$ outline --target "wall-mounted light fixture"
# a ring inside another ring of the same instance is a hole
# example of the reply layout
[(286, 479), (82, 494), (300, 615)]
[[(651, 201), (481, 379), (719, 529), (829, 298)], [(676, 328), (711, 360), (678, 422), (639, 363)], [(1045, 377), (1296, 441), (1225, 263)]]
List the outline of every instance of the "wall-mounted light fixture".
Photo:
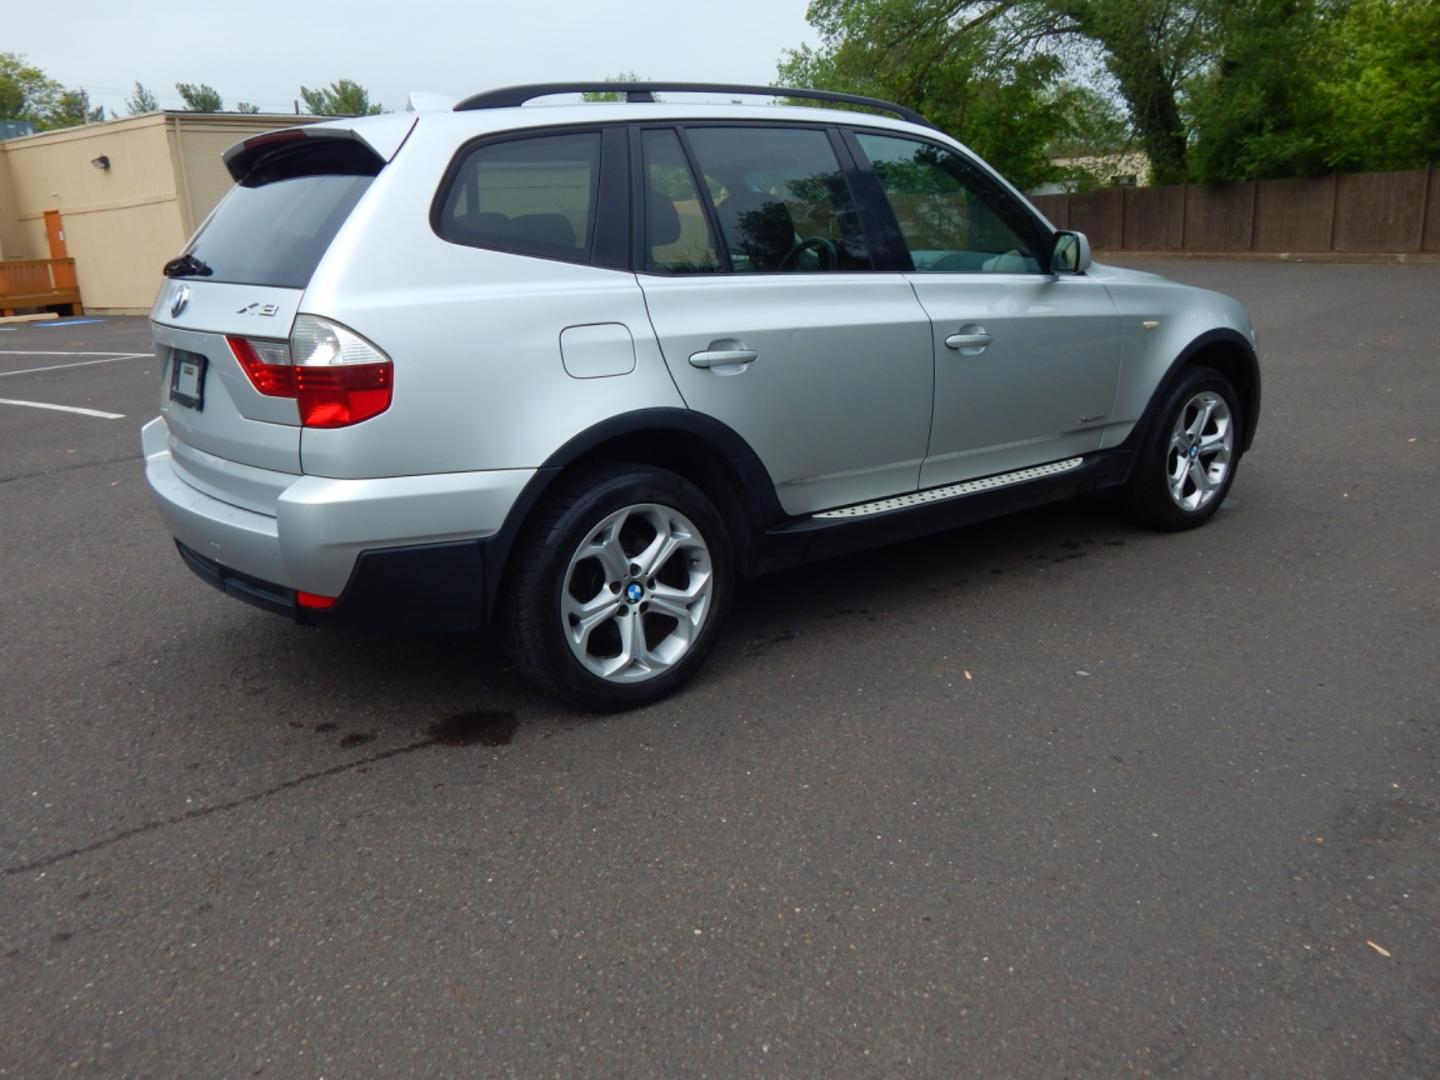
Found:
[(104, 171), (109, 169), (111, 165), (108, 155), (101, 155), (91, 160), (90, 163), (94, 168)]

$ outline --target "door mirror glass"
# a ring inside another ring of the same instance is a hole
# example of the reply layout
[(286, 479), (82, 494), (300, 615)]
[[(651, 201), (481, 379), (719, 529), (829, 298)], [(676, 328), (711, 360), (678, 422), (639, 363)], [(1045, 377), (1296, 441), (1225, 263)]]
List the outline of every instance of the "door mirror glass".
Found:
[(1091, 264), (1091, 255), (1090, 246), (1086, 237), (1083, 233), (1071, 231), (1063, 231), (1056, 234), (1051, 256), (1051, 270), (1055, 273), (1082, 273), (1088, 269)]

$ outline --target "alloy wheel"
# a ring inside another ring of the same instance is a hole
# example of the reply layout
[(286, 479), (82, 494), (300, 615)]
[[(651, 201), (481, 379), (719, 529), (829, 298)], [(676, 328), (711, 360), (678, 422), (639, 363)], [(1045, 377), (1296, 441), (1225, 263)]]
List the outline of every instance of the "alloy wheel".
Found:
[(1234, 447), (1234, 427), (1231, 410), (1223, 396), (1207, 389), (1194, 395), (1179, 412), (1168, 447), (1166, 466), (1169, 493), (1175, 504), (1182, 510), (1193, 513), (1208, 504), (1223, 488), (1231, 470)]
[(592, 674), (611, 682), (634, 683), (654, 678), (682, 660), (696, 642), (711, 606), (714, 577), (711, 554), (700, 531), (688, 518), (671, 507), (650, 503), (629, 506), (608, 515), (589, 532), (570, 559), (564, 578), (560, 611), (566, 640), (575, 656)]

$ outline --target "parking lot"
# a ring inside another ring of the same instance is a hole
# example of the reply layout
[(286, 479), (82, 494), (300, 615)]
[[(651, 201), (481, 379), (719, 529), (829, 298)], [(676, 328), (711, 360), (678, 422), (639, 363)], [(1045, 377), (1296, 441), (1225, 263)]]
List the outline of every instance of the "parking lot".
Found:
[(671, 701), (630, 715), (588, 718), (536, 695), (484, 637), (383, 638), (301, 628), (215, 593), (186, 571), (148, 500), (137, 429), (157, 411), (157, 372), (143, 318), (0, 327), (0, 1076), (1073, 1076), (1433, 1077), (1440, 1049), (1440, 267), (1147, 260), (1136, 265), (1241, 297), (1255, 316), (1266, 381), (1261, 430), (1226, 506), (1206, 529), (1167, 537), (1122, 524), (1095, 498), (744, 584), (729, 630), (701, 677)]

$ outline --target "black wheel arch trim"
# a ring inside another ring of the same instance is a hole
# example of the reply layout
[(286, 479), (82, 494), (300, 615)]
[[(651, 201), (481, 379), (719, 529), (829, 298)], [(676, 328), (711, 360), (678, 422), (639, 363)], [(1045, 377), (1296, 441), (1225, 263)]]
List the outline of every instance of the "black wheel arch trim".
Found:
[(1261, 401), (1261, 377), (1257, 354), (1251, 342), (1237, 330), (1222, 327), (1206, 331), (1195, 338), (1180, 351), (1157, 384), (1144, 410), (1130, 433), (1117, 449), (1134, 450), (1147, 429), (1168, 390), (1201, 352), (1217, 344), (1223, 344), (1237, 347), (1242, 359), (1246, 385), (1234, 388), (1243, 398), (1245, 424), (1240, 449), (1242, 454), (1249, 451), (1256, 433)]
[(553, 453), (536, 471), (510, 509), (499, 532), (485, 539), (485, 611), (493, 614), (503, 584), (511, 550), (537, 504), (566, 469), (602, 447), (631, 436), (668, 435), (691, 439), (706, 447), (726, 467), (738, 503), (739, 521), (730, 522), (741, 533), (731, 537), (738, 566), (743, 572), (749, 565), (754, 541), (767, 530), (788, 517), (779, 502), (772, 479), (751, 446), (729, 426), (705, 414), (678, 407), (654, 407), (613, 416), (578, 433)]

